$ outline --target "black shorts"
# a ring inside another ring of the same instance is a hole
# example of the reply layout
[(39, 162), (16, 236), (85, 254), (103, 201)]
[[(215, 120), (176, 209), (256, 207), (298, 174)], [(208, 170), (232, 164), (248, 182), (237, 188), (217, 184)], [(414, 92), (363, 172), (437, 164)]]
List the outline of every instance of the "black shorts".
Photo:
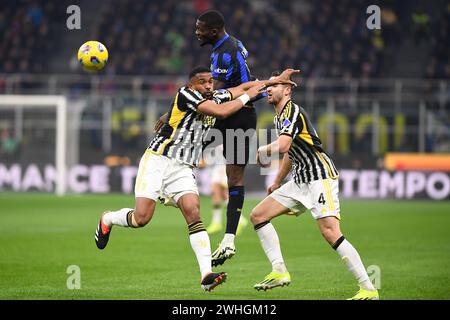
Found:
[(250, 108), (244, 107), (230, 117), (221, 120), (217, 119), (216, 121), (215, 128), (221, 130), (223, 145), (223, 155), (225, 158), (227, 164), (232, 164), (240, 166), (244, 166), (248, 163), (250, 150), (250, 145), (255, 138), (257, 118), (256, 112), (254, 108)]

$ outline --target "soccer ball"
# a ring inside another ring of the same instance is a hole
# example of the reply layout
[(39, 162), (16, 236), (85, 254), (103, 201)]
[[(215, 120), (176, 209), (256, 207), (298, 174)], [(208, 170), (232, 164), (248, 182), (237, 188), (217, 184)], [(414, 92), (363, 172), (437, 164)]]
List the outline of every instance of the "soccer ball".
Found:
[(101, 43), (97, 41), (88, 41), (81, 46), (78, 51), (78, 60), (84, 69), (90, 71), (97, 71), (103, 69), (107, 62), (108, 58), (108, 52), (105, 46)]

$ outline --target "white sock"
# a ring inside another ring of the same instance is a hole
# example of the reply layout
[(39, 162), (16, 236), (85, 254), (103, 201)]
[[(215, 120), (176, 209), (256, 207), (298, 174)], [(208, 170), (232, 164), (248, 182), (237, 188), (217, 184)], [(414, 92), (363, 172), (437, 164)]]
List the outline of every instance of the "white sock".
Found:
[(191, 246), (196, 256), (199, 266), (201, 274), (202, 280), (207, 274), (212, 272), (211, 261), (211, 250), (209, 237), (206, 231), (201, 231), (189, 235)]
[(220, 204), (220, 206), (213, 209), (212, 223), (219, 224), (223, 223), (222, 222), (222, 207)]
[(341, 258), (345, 263), (347, 267), (357, 280), (359, 284), (363, 289), (371, 291), (375, 291), (375, 288), (371, 282), (369, 277), (359, 255), (356, 249), (352, 245), (351, 243), (344, 239), (340, 245), (336, 249)]
[(281, 251), (278, 234), (272, 224), (270, 222), (260, 228), (256, 229), (256, 232), (260, 240), (265, 253), (269, 260), (272, 265), (272, 271), (276, 271), (282, 273), (286, 273), (287, 271)]
[(127, 208), (123, 208), (119, 210), (106, 213), (103, 217), (103, 222), (106, 226), (111, 227), (112, 225), (116, 225), (125, 227), (129, 227), (127, 220), (127, 216), (128, 212), (132, 211), (135, 209)]
[(221, 244), (226, 245), (231, 244), (229, 245), (234, 245), (234, 243), (235, 235), (230, 233), (225, 233), (224, 237), (221, 243)]

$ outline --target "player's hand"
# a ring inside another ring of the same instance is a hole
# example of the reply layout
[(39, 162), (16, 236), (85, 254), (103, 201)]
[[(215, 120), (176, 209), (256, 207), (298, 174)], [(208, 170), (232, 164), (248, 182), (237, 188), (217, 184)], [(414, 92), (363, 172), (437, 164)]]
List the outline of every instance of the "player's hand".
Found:
[(260, 147), (257, 152), (257, 156), (256, 154), (257, 160), (257, 164), (262, 167), (265, 168), (269, 167), (271, 163), (270, 164), (270, 160), (267, 155), (267, 152), (264, 147)]
[[(292, 82), (290, 79), (293, 74), (297, 74), (300, 73), (300, 70), (298, 69), (287, 68), (289, 69), (285, 69), (278, 77), (275, 77), (279, 79), (278, 80), (285, 82)], [(294, 84), (292, 85), (296, 86), (298, 85), (294, 82), (293, 82)]]
[(281, 184), (277, 183), (274, 183), (268, 187), (267, 190), (267, 195), (269, 195), (277, 189), (281, 187)]
[(266, 85), (264, 84), (258, 84), (254, 86), (252, 86), (248, 91), (247, 89), (246, 94), (248, 94), (251, 100), (252, 99), (256, 97), (260, 94), (263, 93), (266, 87)]
[(206, 168), (207, 164), (205, 160), (203, 159), (201, 159), (198, 164), (197, 167), (197, 168), (202, 169)]
[(275, 78), (268, 80), (265, 81), (265, 86), (268, 87), (279, 84), (286, 84), (291, 85), (295, 87), (297, 87), (297, 83), (291, 80), (287, 80), (281, 79), (277, 77), (275, 77)]
[(154, 131), (155, 133), (159, 131), (167, 120), (168, 114), (169, 113), (166, 113), (164, 114), (159, 118), (154, 127)]

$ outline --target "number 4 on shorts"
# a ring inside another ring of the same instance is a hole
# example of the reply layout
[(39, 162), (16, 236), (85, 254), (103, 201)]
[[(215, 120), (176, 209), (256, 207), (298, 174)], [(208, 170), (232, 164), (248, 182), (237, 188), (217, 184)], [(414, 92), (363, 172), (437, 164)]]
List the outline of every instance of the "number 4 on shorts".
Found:
[(324, 205), (326, 201), (325, 201), (323, 193), (321, 193), (319, 197), (318, 202), (323, 205)]

